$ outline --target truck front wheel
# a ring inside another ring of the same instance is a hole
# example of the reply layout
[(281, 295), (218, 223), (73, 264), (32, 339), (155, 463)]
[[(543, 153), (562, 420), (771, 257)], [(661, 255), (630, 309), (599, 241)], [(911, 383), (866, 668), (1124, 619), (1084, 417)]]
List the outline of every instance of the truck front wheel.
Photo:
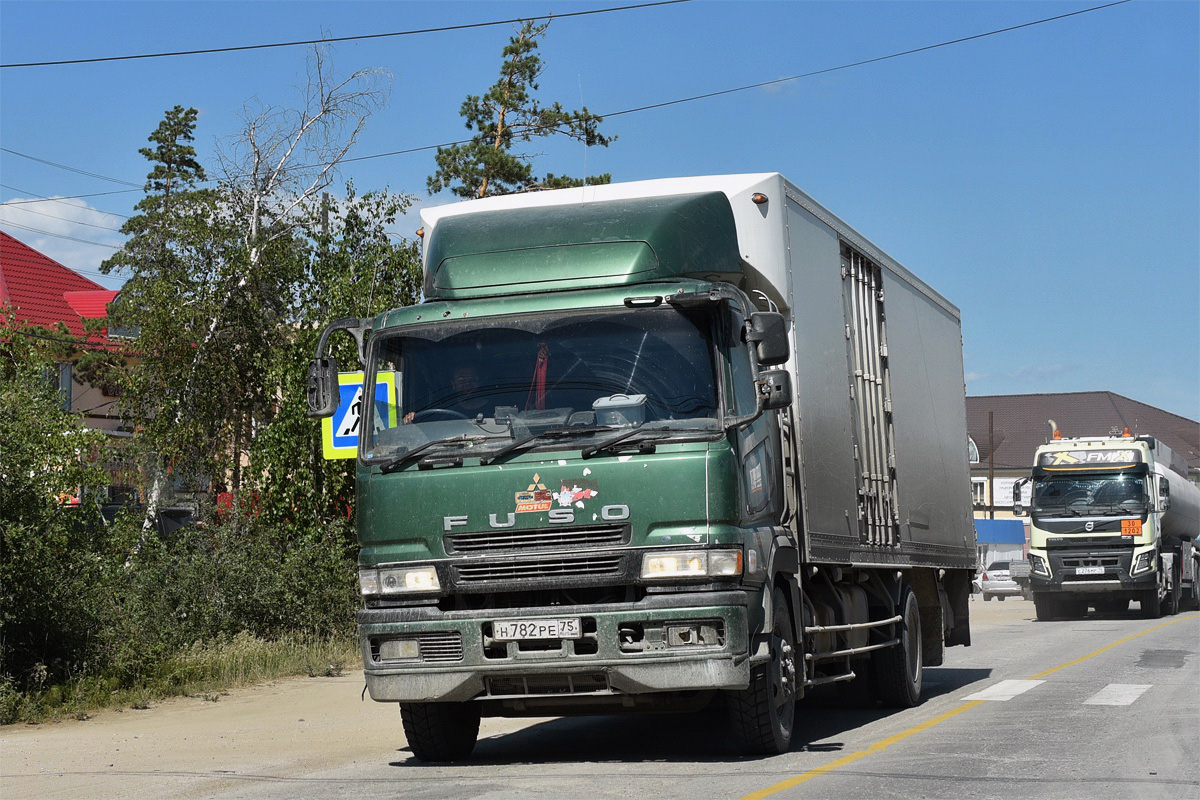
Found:
[(917, 705), (921, 696), (923, 673), (923, 661), (920, 613), (915, 592), (907, 584), (903, 586), (898, 610), (903, 619), (899, 624), (899, 644), (872, 652), (872, 674), (874, 678), (876, 695), (886, 707), (907, 708)]
[(1053, 594), (1038, 592), (1033, 595), (1036, 616), (1039, 621), (1049, 621), (1058, 619), (1064, 616), (1061, 600), (1061, 598)]
[(427, 762), (449, 762), (463, 760), (471, 754), (477, 740), (481, 716), (480, 705), (476, 702), (457, 703), (401, 703), (400, 708), (404, 732), (411, 750), (416, 757)]
[(795, 717), (797, 675), (794, 631), (790, 612), (784, 592), (776, 586), (772, 594), (772, 611), (773, 623), (770, 638), (770, 662), (754, 667), (751, 674), (750, 685), (746, 690), (729, 691), (727, 701), (731, 725), (741, 752), (753, 755), (774, 755), (787, 752), (790, 747)]

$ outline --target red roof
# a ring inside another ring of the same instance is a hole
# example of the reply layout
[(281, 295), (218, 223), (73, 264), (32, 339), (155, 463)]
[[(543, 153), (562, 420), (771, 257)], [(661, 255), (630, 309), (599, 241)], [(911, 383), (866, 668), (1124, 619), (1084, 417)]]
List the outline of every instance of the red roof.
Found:
[(17, 309), (17, 320), (55, 330), (61, 321), (73, 335), (84, 336), (82, 317), (106, 317), (106, 305), (118, 294), (79, 274), (28, 246), (0, 230), (0, 304), (9, 304)]

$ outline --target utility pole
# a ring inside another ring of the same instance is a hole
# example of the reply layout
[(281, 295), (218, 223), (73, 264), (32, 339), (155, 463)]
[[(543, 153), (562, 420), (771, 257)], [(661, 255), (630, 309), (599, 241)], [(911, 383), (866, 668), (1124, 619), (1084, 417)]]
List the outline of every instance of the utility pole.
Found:
[(988, 493), (989, 519), (995, 519), (994, 474), (994, 412), (989, 410), (988, 415), (988, 424), (989, 430), (988, 445), (989, 449), (988, 462)]

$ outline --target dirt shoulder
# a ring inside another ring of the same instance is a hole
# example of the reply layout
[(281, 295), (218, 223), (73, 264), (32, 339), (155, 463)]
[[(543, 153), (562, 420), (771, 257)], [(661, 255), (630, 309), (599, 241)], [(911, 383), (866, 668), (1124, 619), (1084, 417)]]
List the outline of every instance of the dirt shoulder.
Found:
[(261, 774), (265, 781), (279, 775), (311, 772), (370, 753), (372, 757), (395, 761), (404, 742), (396, 706), (359, 699), (364, 685), (361, 670), (335, 678), (296, 678), (231, 691), (215, 702), (198, 698), (177, 698), (143, 710), (105, 711), (88, 720), (0, 728), (0, 776), (4, 798), (33, 797), (206, 797), (225, 789), (222, 773)]

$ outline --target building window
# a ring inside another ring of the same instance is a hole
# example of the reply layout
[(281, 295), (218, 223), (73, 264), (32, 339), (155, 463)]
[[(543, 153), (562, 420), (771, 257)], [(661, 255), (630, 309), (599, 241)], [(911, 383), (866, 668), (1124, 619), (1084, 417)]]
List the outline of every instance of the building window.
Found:
[(974, 506), (985, 506), (987, 503), (986, 479), (982, 478), (972, 478), (972, 501)]
[(968, 436), (968, 457), (970, 463), (975, 464), (980, 462), (980, 456), (978, 447), (972, 438)]

